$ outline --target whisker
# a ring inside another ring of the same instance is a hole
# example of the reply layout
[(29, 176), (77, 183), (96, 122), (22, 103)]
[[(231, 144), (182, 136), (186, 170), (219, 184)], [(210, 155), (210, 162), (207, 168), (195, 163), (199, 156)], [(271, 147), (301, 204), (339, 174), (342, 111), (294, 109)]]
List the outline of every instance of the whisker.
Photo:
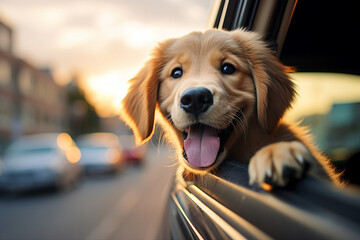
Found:
[(181, 162), (177, 161), (173, 164), (164, 166), (164, 167), (169, 168), (179, 165), (181, 164), (179, 163)]
[(241, 108), (235, 108), (236, 112), (237, 112), (234, 116), (230, 114), (225, 114), (223, 119), (226, 121), (230, 121), (230, 123), (233, 129), (237, 134), (241, 133), (244, 137), (246, 139), (247, 130), (246, 132), (247, 126), (247, 120), (244, 116), (244, 114)]

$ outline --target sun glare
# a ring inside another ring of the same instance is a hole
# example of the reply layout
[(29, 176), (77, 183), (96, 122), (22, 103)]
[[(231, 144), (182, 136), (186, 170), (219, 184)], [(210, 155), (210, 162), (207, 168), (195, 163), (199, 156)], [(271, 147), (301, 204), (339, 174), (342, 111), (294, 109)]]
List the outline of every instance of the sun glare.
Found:
[(310, 73), (298, 73), (290, 74), (297, 86), (298, 97), (294, 103), (292, 110), (287, 113), (287, 119), (292, 120), (292, 121), (297, 119), (301, 116), (305, 116), (317, 114), (327, 114), (332, 108), (333, 104), (337, 104), (355, 102), (360, 102), (360, 77), (356, 75), (332, 73)]
[(91, 77), (88, 80), (85, 86), (84, 86), (87, 99), (94, 105), (98, 113), (102, 117), (107, 117), (111, 116), (118, 115), (120, 111), (121, 101), (126, 95), (129, 87), (128, 80), (133, 76), (134, 72), (130, 70), (126, 72), (112, 72), (102, 75)]

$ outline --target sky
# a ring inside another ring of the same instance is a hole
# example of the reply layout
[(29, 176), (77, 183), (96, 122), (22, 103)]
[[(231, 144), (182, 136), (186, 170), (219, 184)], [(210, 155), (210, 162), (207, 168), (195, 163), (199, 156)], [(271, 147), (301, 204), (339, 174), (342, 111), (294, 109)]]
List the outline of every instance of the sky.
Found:
[(0, 18), (5, 20), (14, 30), (14, 53), (39, 68), (50, 67), (53, 71), (56, 81), (60, 84), (65, 84), (73, 74), (80, 74), (82, 80), (81, 85), (85, 89), (86, 97), (97, 109), (101, 116), (109, 116), (117, 114), (119, 103), (126, 93), (127, 81), (139, 70), (153, 48), (158, 42), (171, 37), (179, 37), (193, 31), (202, 31), (206, 29), (212, 1), (204, 0), (82, 0), (0, 0)]

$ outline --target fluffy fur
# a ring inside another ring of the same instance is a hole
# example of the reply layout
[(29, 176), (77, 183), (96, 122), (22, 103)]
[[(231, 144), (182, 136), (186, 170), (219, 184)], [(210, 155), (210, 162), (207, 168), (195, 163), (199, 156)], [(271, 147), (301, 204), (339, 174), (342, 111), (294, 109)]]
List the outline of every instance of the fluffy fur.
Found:
[[(282, 118), (286, 110), (290, 107), (295, 95), (294, 85), (288, 75), (288, 69), (284, 66), (274, 57), (272, 52), (256, 33), (240, 30), (232, 31), (210, 30), (203, 33), (199, 32), (194, 32), (180, 38), (164, 40), (154, 50), (150, 59), (136, 76), (130, 80), (131, 86), (127, 95), (122, 102), (124, 120), (133, 130), (138, 143), (142, 143), (150, 138), (153, 132), (155, 121), (155, 112), (159, 113), (159, 121), (172, 142), (177, 149), (180, 163), (191, 172), (202, 173), (216, 169), (227, 156), (249, 164), (250, 184), (256, 183), (261, 184), (266, 183), (282, 186), (286, 185), (291, 178), (301, 178), (306, 165), (310, 163), (309, 172), (314, 175), (323, 177), (337, 182), (337, 178), (327, 158), (321, 155), (311, 142), (310, 138), (302, 128), (282, 122)], [(211, 166), (204, 168), (193, 167), (183, 156), (184, 140), (184, 133), (190, 127), (198, 124), (206, 125), (219, 132), (224, 131), (231, 125), (231, 133), (223, 144), (223, 151), (219, 152), (215, 162)], [(204, 87), (213, 94), (213, 105), (197, 117), (193, 116), (180, 107), (180, 99), (183, 92), (189, 88)], [(220, 69), (225, 63), (235, 67), (235, 72), (230, 74), (223, 74)], [(175, 80), (171, 75), (172, 71), (177, 68), (183, 69), (183, 75)]]

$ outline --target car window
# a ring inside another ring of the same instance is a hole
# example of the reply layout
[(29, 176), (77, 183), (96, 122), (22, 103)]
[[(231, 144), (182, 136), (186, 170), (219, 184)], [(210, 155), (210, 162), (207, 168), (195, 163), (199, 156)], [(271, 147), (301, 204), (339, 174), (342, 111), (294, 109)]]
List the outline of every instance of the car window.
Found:
[(360, 149), (360, 117), (360, 75), (332, 73), (319, 73), (303, 72), (292, 74), (292, 77), (297, 85), (297, 91), (299, 96), (293, 105), (292, 110), (288, 113), (287, 118), (293, 121), (299, 121), (301, 125), (308, 126), (313, 135), (318, 146), (329, 156), (335, 161), (346, 160)]
[[(344, 174), (344, 178), (351, 183), (360, 184), (360, 76), (358, 56), (360, 40), (357, 31), (353, 31), (359, 17), (354, 1), (335, 1), (331, 0), (307, 1), (259, 1), (255, 0), (235, 1), (215, 0), (214, 10), (210, 17), (209, 26), (231, 30), (240, 27), (256, 31), (262, 35), (285, 65), (295, 67), (296, 72), (289, 75), (297, 85), (298, 96), (291, 109), (285, 117), (302, 125), (306, 125), (315, 138), (315, 142), (331, 159)], [(359, 235), (359, 196), (356, 187), (350, 187), (343, 191), (313, 177), (308, 175), (288, 188), (276, 188), (269, 193), (259, 187), (248, 185), (248, 165), (233, 159), (226, 159), (215, 173), (197, 174), (178, 174), (175, 183), (170, 204), (178, 214), (172, 218), (173, 211), (169, 214), (172, 238), (181, 235), (185, 239), (204, 237), (209, 238), (290, 239), (356, 239)], [(289, 35), (285, 37), (291, 14), (294, 22), (290, 24)], [(253, 5), (251, 11), (246, 10), (249, 5)], [(242, 234), (232, 238), (234, 232)], [(296, 2), (297, 6), (293, 15)]]
[(21, 147), (16, 147), (9, 149), (10, 150), (6, 152), (6, 156), (27, 155), (30, 154), (39, 154), (50, 153), (56, 151), (57, 149), (53, 147), (35, 146), (19, 146)]
[(109, 148), (109, 146), (101, 145), (92, 145), (82, 144), (78, 144), (78, 146), (80, 149), (81, 150), (105, 150)]
[[(359, 16), (356, 12), (355, 1), (345, 1), (340, 4), (338, 1), (299, 1), (297, 5), (281, 52), (280, 59), (285, 65), (293, 66), (297, 73), (291, 75), (297, 86), (298, 97), (293, 105), (292, 110), (288, 113), (287, 118), (293, 121), (299, 121), (300, 125), (307, 126), (319, 148), (330, 158), (340, 171), (344, 171), (344, 178), (352, 183), (360, 184), (355, 176), (360, 171), (359, 164), (354, 165), (354, 161), (360, 157), (360, 71), (358, 58), (360, 37), (354, 30), (354, 23), (359, 22)], [(353, 174), (348, 174), (346, 169), (352, 169)]]

